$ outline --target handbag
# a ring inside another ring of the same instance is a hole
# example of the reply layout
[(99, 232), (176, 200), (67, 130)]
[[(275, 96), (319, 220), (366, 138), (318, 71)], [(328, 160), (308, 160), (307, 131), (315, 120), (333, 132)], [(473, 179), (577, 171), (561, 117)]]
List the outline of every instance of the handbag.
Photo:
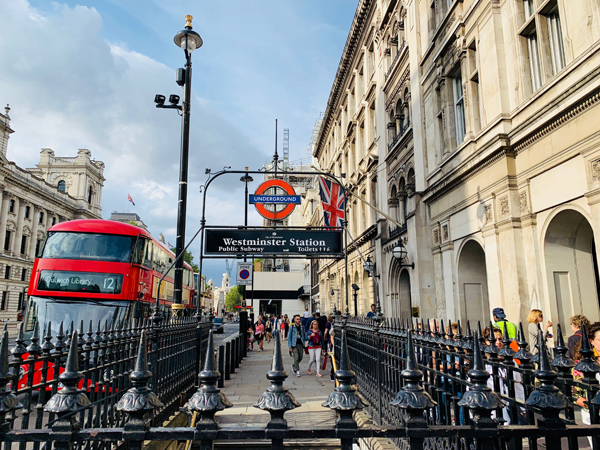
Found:
[(328, 356), (326, 354), (323, 359), (323, 364), (322, 362), (321, 370), (325, 370), (327, 365), (328, 360)]
[(307, 355), (309, 354), (309, 350), (308, 347), (305, 346), (304, 349), (305, 354)]

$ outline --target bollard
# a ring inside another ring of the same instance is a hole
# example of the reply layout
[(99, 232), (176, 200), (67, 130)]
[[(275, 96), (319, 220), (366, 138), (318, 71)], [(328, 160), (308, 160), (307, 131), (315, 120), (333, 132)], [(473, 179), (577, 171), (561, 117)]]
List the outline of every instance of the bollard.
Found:
[(231, 376), (231, 343), (232, 342), (228, 341), (225, 344), (225, 380), (230, 380)]
[(218, 381), (218, 387), (223, 389), (224, 385), (224, 368), (225, 349), (223, 344), (221, 344), (220, 346), (219, 344), (218, 355), (218, 369), (221, 375)]
[(237, 368), (237, 355), (238, 351), (237, 338), (232, 340), (232, 363), (231, 374), (235, 373), (235, 369)]
[(235, 339), (236, 349), (236, 350), (235, 369), (239, 368), (240, 360), (240, 346), (239, 344), (240, 338), (238, 334)]

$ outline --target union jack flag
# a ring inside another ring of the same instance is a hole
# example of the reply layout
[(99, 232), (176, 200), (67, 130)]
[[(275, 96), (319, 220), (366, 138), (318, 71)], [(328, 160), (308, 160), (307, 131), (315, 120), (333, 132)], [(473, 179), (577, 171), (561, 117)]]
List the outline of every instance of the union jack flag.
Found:
[(342, 190), (338, 184), (324, 178), (325, 177), (319, 177), (320, 194), (324, 215), (325, 226), (329, 228), (342, 228), (345, 215), (345, 197)]

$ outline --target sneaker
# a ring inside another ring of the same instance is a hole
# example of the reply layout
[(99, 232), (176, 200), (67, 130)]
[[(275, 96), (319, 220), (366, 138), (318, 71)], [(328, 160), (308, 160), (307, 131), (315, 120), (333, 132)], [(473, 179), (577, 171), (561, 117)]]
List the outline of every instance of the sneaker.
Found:
[(297, 377), (298, 377), (302, 376), (300, 375), (300, 371), (297, 371), (296, 373)]

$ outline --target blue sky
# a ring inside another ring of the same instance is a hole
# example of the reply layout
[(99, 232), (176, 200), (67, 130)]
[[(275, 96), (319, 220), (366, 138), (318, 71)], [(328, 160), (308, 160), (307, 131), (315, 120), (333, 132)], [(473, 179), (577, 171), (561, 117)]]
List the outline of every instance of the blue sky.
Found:
[[(126, 0), (49, 2), (45, 0), (0, 0), (0, 26), (4, 37), (0, 42), (0, 105), (10, 103), (13, 134), (9, 142), (8, 157), (22, 167), (32, 167), (38, 162), (41, 147), (53, 148), (57, 156), (75, 156), (78, 148), (86, 148), (106, 164), (102, 206), (105, 219), (115, 210), (137, 212), (156, 237), (162, 231), (170, 243), (175, 241), (179, 146), (181, 122), (175, 111), (154, 109), (153, 100), (155, 93), (183, 95), (174, 81), (175, 70), (184, 64), (183, 52), (174, 45), (173, 36), (184, 26), (186, 13), (194, 16), (193, 27), (202, 37), (205, 45), (193, 53), (192, 105), (187, 235), (189, 239), (199, 227), (202, 201), (198, 186), (205, 181), (204, 168), (218, 170), (224, 166), (257, 169), (272, 157), (274, 146), (274, 121), (279, 120), (279, 150), (284, 127), (290, 129), (290, 160), (310, 157), (307, 150), (314, 123), (325, 107), (358, 0), (292, 0), (218, 1)], [(243, 224), (243, 184), (233, 177), (211, 185), (207, 207), (208, 225)], [(222, 260), (205, 261), (205, 274), (219, 284), (226, 265)], [(260, 224), (260, 217), (251, 209), (250, 223)], [(127, 192), (135, 199), (136, 207), (127, 202)], [(192, 244), (197, 259), (199, 244)]]

